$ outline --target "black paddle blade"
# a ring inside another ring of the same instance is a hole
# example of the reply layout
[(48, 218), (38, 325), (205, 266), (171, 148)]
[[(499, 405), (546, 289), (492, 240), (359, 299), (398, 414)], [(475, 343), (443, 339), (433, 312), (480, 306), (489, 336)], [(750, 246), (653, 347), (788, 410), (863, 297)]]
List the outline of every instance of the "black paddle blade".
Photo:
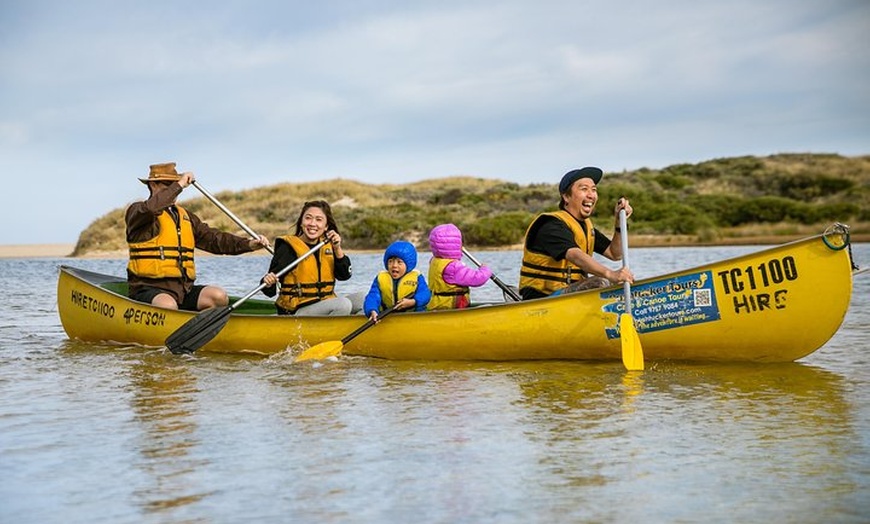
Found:
[(202, 312), (187, 322), (167, 337), (165, 344), (173, 354), (191, 354), (214, 338), (222, 329), (229, 320), (231, 311), (229, 306), (211, 308)]

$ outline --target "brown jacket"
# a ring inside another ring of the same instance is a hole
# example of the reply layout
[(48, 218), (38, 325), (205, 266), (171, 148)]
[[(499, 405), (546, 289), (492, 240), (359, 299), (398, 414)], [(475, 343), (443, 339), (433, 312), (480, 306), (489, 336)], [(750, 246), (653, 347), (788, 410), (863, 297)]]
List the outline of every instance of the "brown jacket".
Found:
[[(157, 216), (174, 204), (175, 200), (182, 190), (180, 184), (174, 183), (169, 186), (154, 193), (146, 200), (131, 204), (126, 211), (126, 239), (128, 243), (135, 243), (150, 239), (157, 235), (159, 231)], [(218, 230), (201, 221), (195, 214), (188, 212), (194, 232), (196, 248), (215, 254), (236, 255), (252, 251), (250, 245), (251, 239)], [(173, 295), (177, 302), (181, 302), (184, 296), (193, 287), (193, 281), (185, 279), (153, 279), (141, 278), (128, 271), (128, 281), (131, 291), (141, 286), (157, 287)]]

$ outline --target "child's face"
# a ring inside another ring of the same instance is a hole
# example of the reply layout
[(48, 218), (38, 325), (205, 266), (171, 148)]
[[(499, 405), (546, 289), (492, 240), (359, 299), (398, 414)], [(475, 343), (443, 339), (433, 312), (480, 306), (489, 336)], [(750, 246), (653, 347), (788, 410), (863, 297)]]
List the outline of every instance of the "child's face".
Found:
[(401, 258), (397, 257), (390, 257), (387, 262), (387, 268), (392, 278), (395, 279), (402, 277), (406, 272), (407, 268), (405, 262)]

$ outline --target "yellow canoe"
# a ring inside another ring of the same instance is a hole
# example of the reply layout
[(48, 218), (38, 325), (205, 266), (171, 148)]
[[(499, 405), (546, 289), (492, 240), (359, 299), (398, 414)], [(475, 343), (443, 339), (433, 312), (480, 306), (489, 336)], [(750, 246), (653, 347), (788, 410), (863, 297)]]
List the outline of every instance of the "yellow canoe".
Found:
[[(837, 226), (819, 235), (718, 262), (635, 282), (631, 287), (633, 315), (646, 360), (786, 362), (802, 358), (824, 345), (840, 326), (850, 304), (853, 266), (850, 256), (848, 228)], [(395, 314), (346, 344), (344, 354), (403, 360), (484, 360), (499, 361), (541, 359), (621, 360), (618, 318), (624, 307), (622, 286), (535, 300), (484, 305), (462, 310)], [(193, 318), (196, 313), (166, 310), (127, 299), (125, 279), (62, 265), (59, 274), (57, 297), (59, 316), (68, 337), (82, 341), (160, 347), (171, 333)], [(270, 301), (251, 299), (236, 307), (224, 328), (200, 352), (272, 354), (289, 350), (296, 353), (316, 344), (340, 339), (366, 322), (364, 317), (277, 317)]]

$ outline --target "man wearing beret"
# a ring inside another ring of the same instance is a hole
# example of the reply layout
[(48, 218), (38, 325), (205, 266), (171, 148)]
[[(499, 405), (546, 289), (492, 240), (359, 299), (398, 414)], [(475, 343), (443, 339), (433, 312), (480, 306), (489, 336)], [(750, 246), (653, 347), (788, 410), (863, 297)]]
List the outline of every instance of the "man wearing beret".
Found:
[(126, 211), (126, 237), (129, 249), (128, 278), (130, 298), (160, 307), (195, 311), (229, 304), (226, 291), (214, 285), (194, 285), (196, 270), (194, 262), (194, 250), (199, 249), (216, 254), (235, 255), (267, 247), (270, 242), (263, 236), (253, 239), (218, 230), (201, 221), (195, 214), (176, 204), (176, 199), (184, 189), (195, 181), (193, 172), (177, 173), (175, 163), (151, 164), (148, 178), (138, 179), (149, 187), (150, 195), (148, 200), (132, 203)]
[(627, 198), (620, 198), (616, 204), (614, 214), (616, 221), (615, 232), (612, 240), (593, 227), (591, 216), (598, 201), (597, 185), (603, 176), (602, 170), (596, 167), (585, 167), (568, 172), (563, 176), (559, 185), (560, 198), (559, 211), (540, 214), (534, 219), (526, 232), (519, 286), (523, 300), (538, 298), (587, 289), (634, 281), (633, 275), (628, 268), (610, 269), (593, 258), (593, 254), (597, 253), (611, 260), (622, 260), (621, 235), (618, 218), (620, 210), (625, 209), (627, 218), (633, 213)]

